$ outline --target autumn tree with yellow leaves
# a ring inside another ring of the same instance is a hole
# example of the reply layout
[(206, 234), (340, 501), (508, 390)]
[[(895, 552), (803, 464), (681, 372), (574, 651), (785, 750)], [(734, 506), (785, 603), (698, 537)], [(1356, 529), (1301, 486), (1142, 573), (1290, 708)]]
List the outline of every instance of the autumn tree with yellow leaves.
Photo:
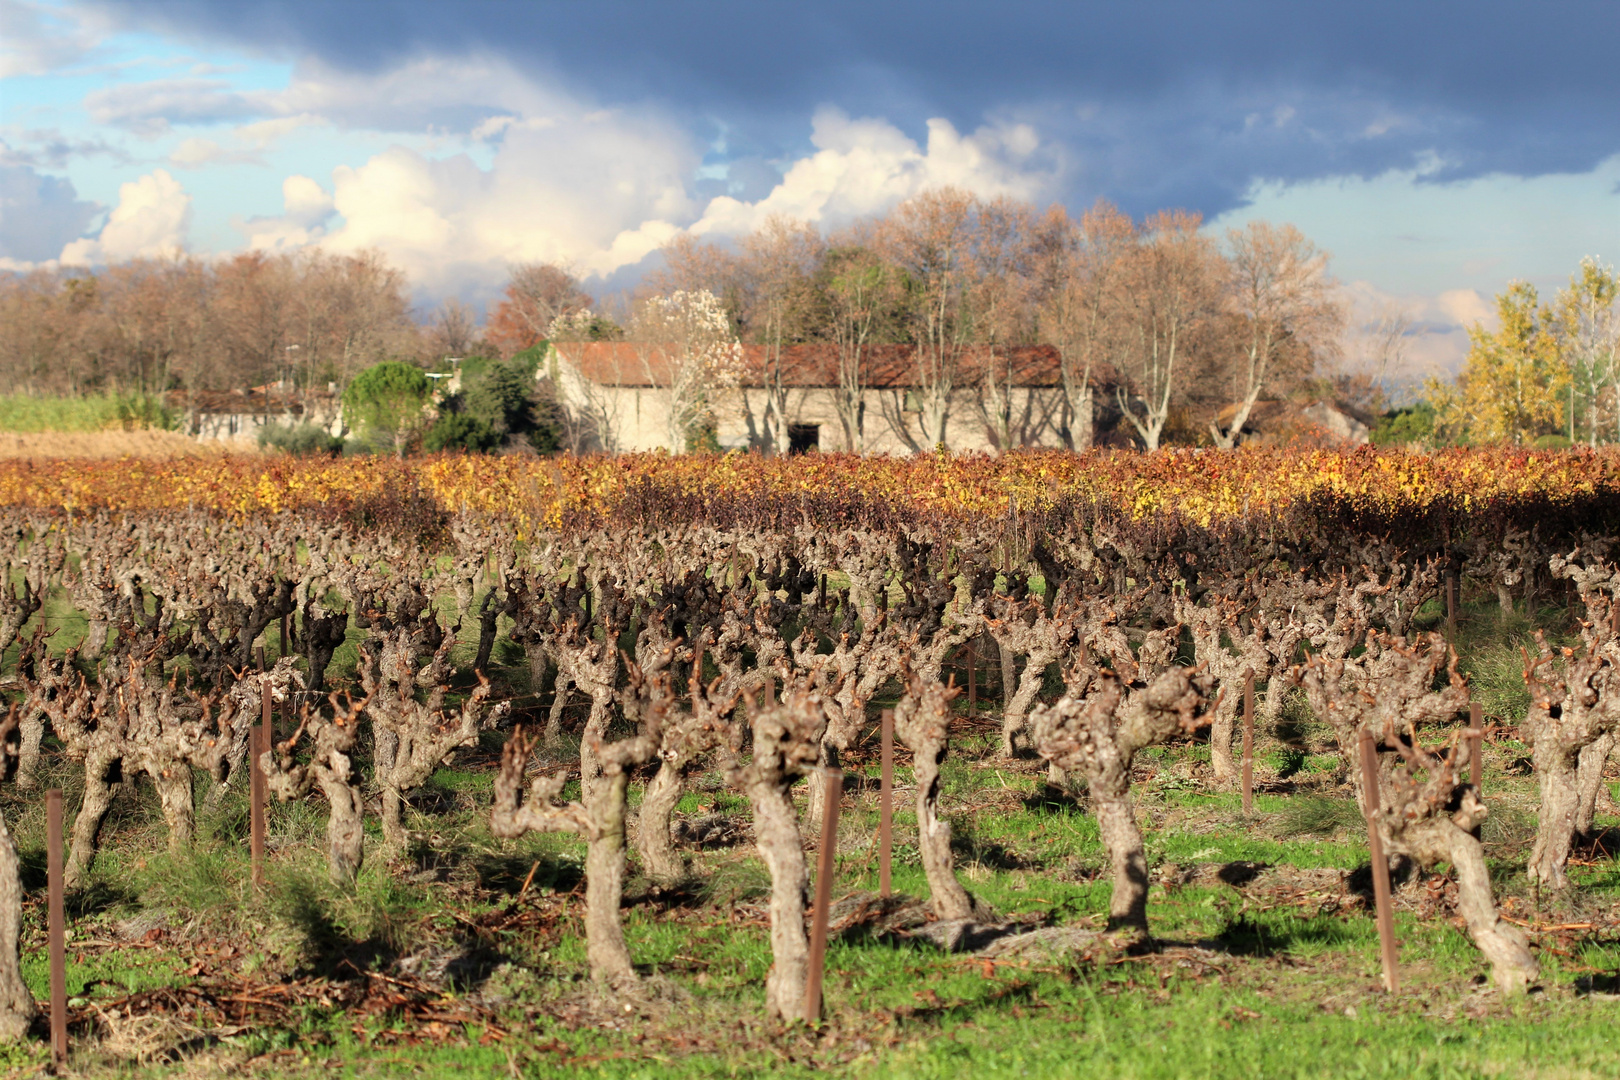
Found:
[(1559, 432), (1564, 419), (1570, 372), (1562, 353), (1557, 313), (1542, 303), (1533, 285), (1520, 280), (1496, 298), (1500, 328), (1493, 333), (1477, 322), (1469, 331), (1471, 345), (1464, 369), (1453, 385), (1431, 381), (1427, 388), (1436, 408), (1436, 436), (1447, 442), (1532, 444), (1538, 436)]

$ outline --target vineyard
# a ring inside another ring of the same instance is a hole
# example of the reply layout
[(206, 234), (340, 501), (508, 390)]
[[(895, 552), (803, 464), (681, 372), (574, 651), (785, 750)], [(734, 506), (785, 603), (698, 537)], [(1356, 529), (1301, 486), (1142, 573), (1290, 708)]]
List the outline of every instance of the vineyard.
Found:
[[(244, 459), (0, 462), (7, 581), (0, 593), (5, 756), (0, 795), (0, 1001), (0, 1062), (23, 1073), (49, 1062), (47, 951), (47, 864), (61, 860), (70, 1068), (91, 1075), (191, 1074), (758, 1075), (1319, 1076), (1614, 1075), (1608, 1016), (1620, 984), (1619, 814), (1606, 779), (1620, 726), (1620, 456), (1602, 453), (1243, 451), (977, 457)], [(62, 790), (63, 847), (49, 851), (46, 792)]]

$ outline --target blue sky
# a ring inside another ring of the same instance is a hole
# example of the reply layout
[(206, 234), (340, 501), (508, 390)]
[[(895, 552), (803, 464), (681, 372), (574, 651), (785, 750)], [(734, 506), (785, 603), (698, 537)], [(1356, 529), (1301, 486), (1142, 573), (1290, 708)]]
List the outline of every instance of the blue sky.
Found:
[(1292, 222), (1334, 255), (1332, 267), (1364, 316), (1399, 307), (1419, 321), (1411, 372), (1458, 362), (1466, 323), (1488, 314), (1490, 297), (1516, 277), (1556, 290), (1584, 255), (1620, 260), (1620, 17), (1612, 3), (1356, 3), (908, 3), (356, 2), (352, 0), (0, 0), (0, 266), (104, 262), (181, 247), (202, 254), (321, 245), (339, 251), (377, 246), (408, 271), (424, 306), (451, 294), (481, 304), (496, 294), (512, 261), (566, 259), (603, 290), (634, 280), (681, 229), (723, 240), (779, 209), (834, 228), (938, 183), (1082, 208), (1105, 196), (1136, 216), (1173, 205), (1202, 211), (1214, 233), (1253, 217)]

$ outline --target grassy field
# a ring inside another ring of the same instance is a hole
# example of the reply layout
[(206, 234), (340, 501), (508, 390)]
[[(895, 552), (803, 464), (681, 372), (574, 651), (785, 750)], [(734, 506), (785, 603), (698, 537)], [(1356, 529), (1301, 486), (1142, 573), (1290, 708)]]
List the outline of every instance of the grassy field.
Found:
[(62, 397), (40, 396), (24, 394), (0, 394), (0, 432), (92, 432), (110, 430), (170, 429), (176, 426), (176, 418), (159, 396), (135, 393), (109, 393)]
[[(75, 1021), (75, 1071), (83, 1075), (699, 1077), (830, 1075), (842, 1077), (1614, 1077), (1620, 1069), (1611, 1023), (1620, 981), (1620, 884), (1613, 831), (1589, 841), (1574, 861), (1578, 888), (1565, 898), (1537, 897), (1521, 872), (1534, 827), (1535, 792), (1523, 746), (1503, 739), (1489, 747), (1487, 849), (1503, 911), (1529, 929), (1544, 975), (1530, 995), (1505, 1000), (1485, 984), (1486, 966), (1461, 930), (1445, 874), (1406, 876), (1396, 895), (1403, 989), (1381, 991), (1364, 834), (1327, 733), (1296, 700), (1260, 746), (1255, 813), (1245, 818), (1237, 794), (1210, 786), (1205, 746), (1162, 747), (1138, 757), (1134, 791), (1152, 865), (1152, 947), (1126, 952), (1099, 933), (1058, 954), (1000, 958), (945, 952), (921, 937), (849, 924), (828, 951), (827, 1020), (817, 1031), (766, 1020), (761, 986), (770, 962), (764, 871), (748, 840), (748, 804), (713, 774), (698, 774), (679, 809), (721, 839), (694, 851), (688, 882), (667, 890), (631, 881), (626, 931), (645, 984), (631, 999), (601, 996), (586, 978), (581, 923), (583, 845), (567, 835), (496, 841), (486, 823), (499, 735), (457, 755), (412, 802), (413, 849), (386, 864), (373, 852), (352, 892), (328, 885), (322, 848), (325, 808), (317, 799), (272, 810), (270, 887), (258, 895), (248, 883), (245, 799), (234, 794), (201, 820), (198, 849), (171, 859), (155, 795), (145, 783), (119, 796), (88, 890), (71, 900), (68, 984)], [(995, 715), (959, 719), (943, 785), (960, 876), (975, 895), (1034, 924), (1101, 929), (1109, 900), (1105, 861), (1083, 793), (1046, 791), (1041, 763), (993, 758)], [(1464, 624), (1463, 650), (1494, 717), (1512, 716), (1515, 644), (1532, 626), (1482, 609)], [(25, 926), (25, 973), (37, 996), (45, 996), (43, 804), (0, 788), (34, 895)], [(875, 889), (876, 784), (857, 783), (845, 798), (834, 896)], [(922, 896), (905, 757), (901, 757), (895, 889)], [(44, 1064), (42, 1044), (0, 1051), (0, 1067), (25, 1075)], [(852, 772), (876, 777), (877, 742), (870, 736), (845, 759)], [(73, 812), (81, 780), (60, 760), (51, 766)], [(500, 674), (520, 694), (524, 675), (515, 663)], [(59, 605), (47, 611), (71, 638), (70, 615)], [(332, 668), (336, 678), (352, 667), (352, 644)], [(1548, 610), (1537, 620), (1558, 630), (1567, 616)]]

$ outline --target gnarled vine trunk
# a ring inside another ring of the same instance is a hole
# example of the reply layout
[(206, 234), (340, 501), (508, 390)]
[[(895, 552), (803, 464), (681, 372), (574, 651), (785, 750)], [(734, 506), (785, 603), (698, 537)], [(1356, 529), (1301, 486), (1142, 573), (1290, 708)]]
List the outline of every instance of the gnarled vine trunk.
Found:
[(957, 692), (920, 676), (913, 676), (906, 694), (895, 707), (895, 730), (903, 743), (913, 751), (919, 849), (936, 916), (942, 920), (966, 919), (973, 916), (978, 905), (955, 877), (950, 825), (939, 816), (940, 766), (947, 752), (951, 702)]
[(22, 909), (24, 896), (19, 877), (19, 861), (4, 815), (0, 813), (0, 1039), (15, 1041), (25, 1036), (36, 1014), (36, 1004), (20, 974), (20, 944), (22, 925)]

